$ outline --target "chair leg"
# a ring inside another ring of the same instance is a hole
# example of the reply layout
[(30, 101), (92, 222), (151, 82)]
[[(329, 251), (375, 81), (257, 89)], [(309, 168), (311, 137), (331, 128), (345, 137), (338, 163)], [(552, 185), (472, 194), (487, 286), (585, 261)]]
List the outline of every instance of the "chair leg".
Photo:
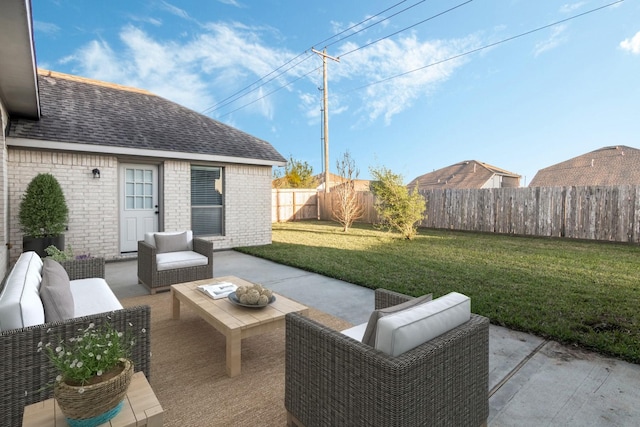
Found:
[(294, 416), (289, 412), (287, 410), (287, 426), (290, 427), (304, 427), (304, 425)]

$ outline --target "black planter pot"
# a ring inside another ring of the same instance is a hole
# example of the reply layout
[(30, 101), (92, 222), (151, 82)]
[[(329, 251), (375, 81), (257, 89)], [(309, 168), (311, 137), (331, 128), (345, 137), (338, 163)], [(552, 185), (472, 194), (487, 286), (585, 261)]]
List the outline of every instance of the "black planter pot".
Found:
[(65, 245), (65, 237), (63, 234), (54, 237), (32, 238), (34, 237), (23, 236), (23, 252), (31, 251), (35, 251), (40, 257), (45, 257), (48, 255), (45, 251), (46, 248), (52, 245), (59, 249), (59, 250), (64, 251)]

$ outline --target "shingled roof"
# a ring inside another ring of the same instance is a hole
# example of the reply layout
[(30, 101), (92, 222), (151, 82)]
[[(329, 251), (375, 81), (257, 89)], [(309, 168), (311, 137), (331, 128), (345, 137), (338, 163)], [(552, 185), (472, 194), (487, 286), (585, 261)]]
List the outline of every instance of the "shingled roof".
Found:
[(147, 91), (65, 74), (38, 69), (38, 78), (41, 107), (41, 120), (32, 120), (21, 118), (11, 120), (8, 136), (28, 140), (40, 140), (78, 144), (77, 151), (84, 151), (82, 147), (98, 153), (101, 149), (111, 153), (116, 149), (150, 150), (149, 155), (168, 156), (187, 153), (193, 158), (206, 158), (239, 163), (266, 164), (283, 164), (287, 161), (269, 143), (156, 95)]
[(610, 146), (601, 148), (540, 170), (536, 173), (529, 186), (531, 187), (554, 186), (593, 186), (634, 185), (640, 184), (640, 149), (624, 146)]
[[(503, 177), (503, 187), (518, 187), (520, 176), (516, 174), (476, 160), (470, 160), (454, 164), (450, 166), (419, 176), (410, 182), (407, 186), (410, 190), (418, 186), (418, 190), (427, 190), (447, 188), (468, 189), (474, 189), (487, 188), (488, 182), (497, 175)], [(505, 176), (508, 180), (504, 180)]]

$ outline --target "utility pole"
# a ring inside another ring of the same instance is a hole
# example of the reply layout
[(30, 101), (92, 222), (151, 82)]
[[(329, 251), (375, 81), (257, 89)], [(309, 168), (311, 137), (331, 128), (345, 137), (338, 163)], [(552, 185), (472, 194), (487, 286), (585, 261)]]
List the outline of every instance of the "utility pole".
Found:
[(322, 52), (315, 50), (313, 47), (311, 50), (322, 57), (323, 63), (323, 106), (324, 112), (323, 116), (324, 128), (324, 157), (325, 181), (324, 185), (325, 193), (329, 193), (329, 144), (328, 121), (328, 88), (327, 65), (327, 58), (331, 59), (339, 63), (339, 58), (330, 56), (326, 52), (326, 48), (324, 48)]

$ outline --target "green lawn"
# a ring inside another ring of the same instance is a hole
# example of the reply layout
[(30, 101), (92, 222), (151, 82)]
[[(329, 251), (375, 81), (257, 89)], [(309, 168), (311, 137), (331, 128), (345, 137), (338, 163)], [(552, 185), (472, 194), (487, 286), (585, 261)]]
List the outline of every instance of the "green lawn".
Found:
[(399, 235), (377, 230), (368, 225), (357, 225), (346, 235), (336, 223), (307, 221), (273, 224), (273, 245), (239, 248), (243, 252), (375, 289), (380, 287), (416, 296), (431, 292), (436, 297), (454, 291), (468, 295), (472, 302), (472, 311), (490, 318), (492, 323), (532, 333), (565, 343), (574, 344), (635, 363), (640, 363), (640, 247), (632, 245), (540, 238), (517, 237), (475, 233), (423, 230), (411, 241), (402, 240)]

